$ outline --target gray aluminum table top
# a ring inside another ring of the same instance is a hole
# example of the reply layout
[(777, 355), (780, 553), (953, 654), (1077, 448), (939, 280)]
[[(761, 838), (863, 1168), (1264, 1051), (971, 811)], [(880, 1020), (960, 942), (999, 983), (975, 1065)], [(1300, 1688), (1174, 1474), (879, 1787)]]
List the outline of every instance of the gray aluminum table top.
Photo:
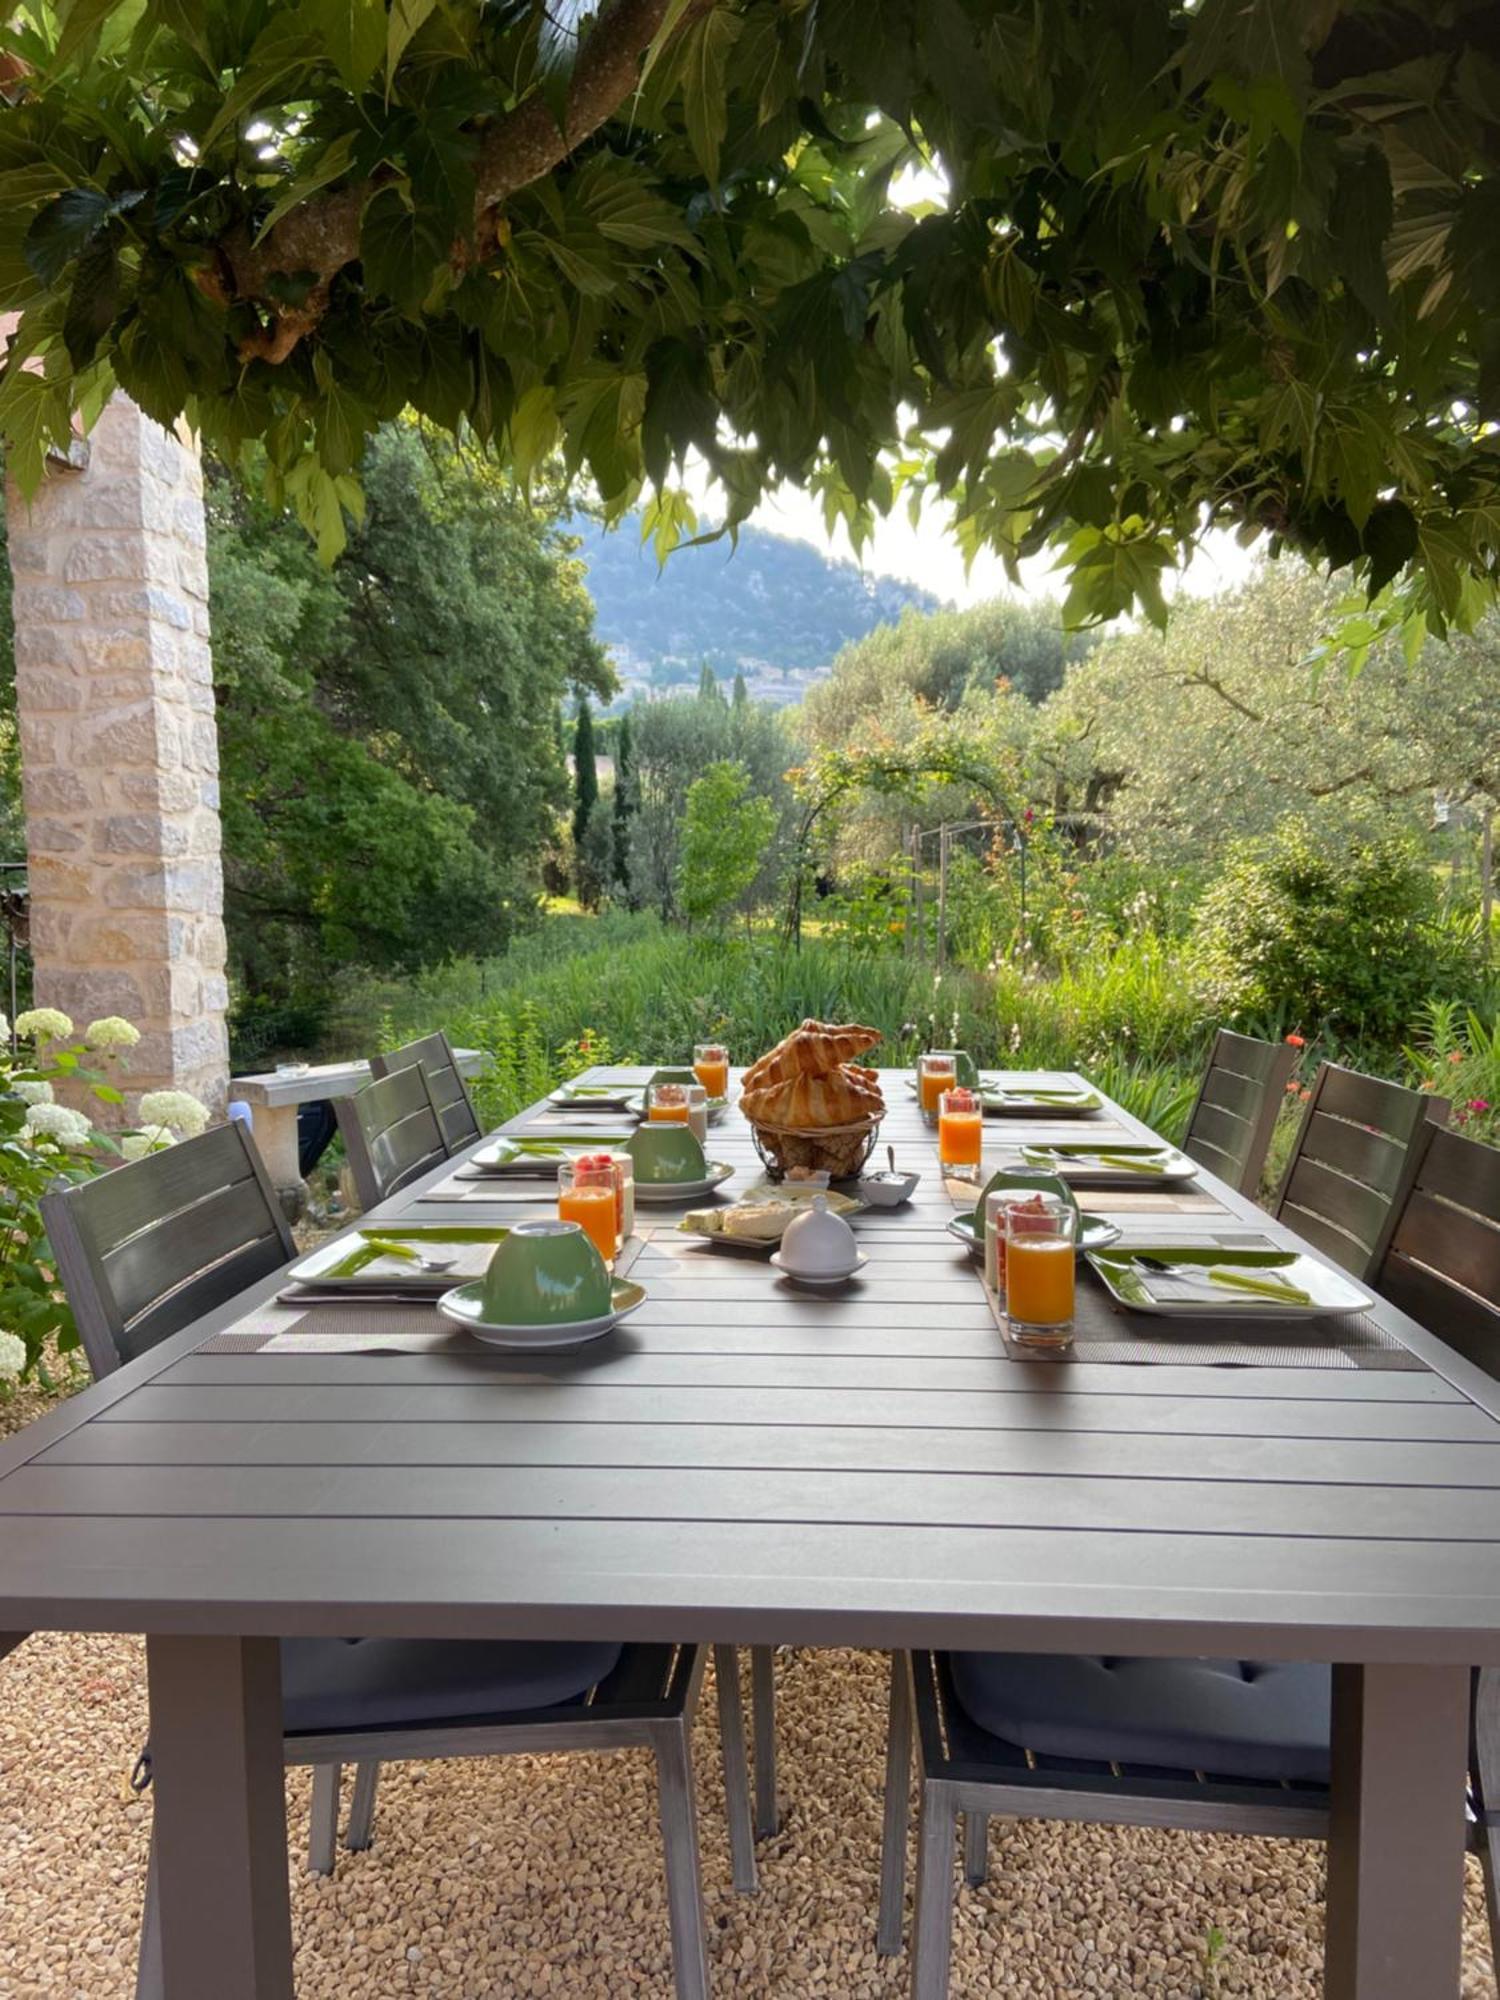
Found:
[[(276, 1288), (274, 1280), (32, 1425), (0, 1453), (0, 1630), (59, 1628), (217, 1634), (565, 1635), (891, 1645), (919, 1643), (1444, 1663), (1500, 1662), (1500, 1388), (1389, 1307), (1378, 1313), (1429, 1365), (1423, 1373), (1012, 1361), (995, 1332), (973, 1267), (942, 1229), (953, 1210), (902, 1075), (887, 1073), (887, 1136), (925, 1179), (912, 1208), (858, 1219), (870, 1265), (858, 1289), (832, 1298), (790, 1291), (763, 1260), (692, 1248), (671, 1233), (674, 1211), (640, 1210), (649, 1238), (633, 1264), (651, 1299), (627, 1327), (578, 1357), (508, 1358), (479, 1352), (379, 1355), (194, 1353), (205, 1339)], [(420, 1184), (378, 1212), (465, 1220), (546, 1210), (508, 1203), (413, 1206)], [(731, 1194), (757, 1170), (746, 1126), (732, 1111), (709, 1147), (741, 1168)], [(1288, 1242), (1291, 1234), (1205, 1175), (1229, 1214)]]

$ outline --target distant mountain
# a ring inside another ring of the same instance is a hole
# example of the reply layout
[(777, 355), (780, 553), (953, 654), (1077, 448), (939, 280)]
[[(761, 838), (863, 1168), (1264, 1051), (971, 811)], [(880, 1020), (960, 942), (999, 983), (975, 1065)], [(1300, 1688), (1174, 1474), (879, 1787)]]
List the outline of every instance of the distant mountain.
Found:
[(638, 523), (629, 519), (611, 533), (586, 522), (574, 523), (596, 605), (598, 637), (610, 648), (627, 689), (697, 680), (704, 660), (724, 679), (741, 670), (755, 696), (784, 701), (798, 699), (808, 678), (827, 668), (839, 648), (914, 606), (924, 611), (942, 608), (940, 599), (901, 580), (866, 574), (850, 561), (831, 559), (806, 543), (753, 527), (741, 528), (738, 542), (679, 548), (659, 570), (652, 547), (640, 543)]

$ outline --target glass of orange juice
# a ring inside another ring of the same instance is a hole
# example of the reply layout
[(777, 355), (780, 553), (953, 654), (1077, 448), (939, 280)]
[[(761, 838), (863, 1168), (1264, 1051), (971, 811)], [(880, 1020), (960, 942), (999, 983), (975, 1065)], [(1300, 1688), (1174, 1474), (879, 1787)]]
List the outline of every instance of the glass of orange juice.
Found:
[(936, 1124), (939, 1113), (939, 1100), (943, 1093), (952, 1090), (957, 1083), (956, 1060), (953, 1054), (924, 1053), (918, 1060), (918, 1085), (919, 1103), (922, 1114), (929, 1124)]
[(617, 1194), (613, 1162), (607, 1159), (585, 1157), (563, 1162), (558, 1169), (559, 1185), (558, 1212), (560, 1220), (578, 1222), (608, 1265), (612, 1265), (617, 1251), (620, 1202)]
[(647, 1105), (648, 1122), (675, 1123), (689, 1124), (689, 1104), (687, 1087), (681, 1084), (667, 1082), (654, 1085), (648, 1092)]
[(982, 1152), (982, 1103), (976, 1093), (962, 1086), (944, 1091), (939, 1098), (939, 1157), (945, 1176), (950, 1179), (979, 1181)]
[(712, 1042), (695, 1045), (693, 1055), (693, 1069), (709, 1100), (722, 1099), (728, 1095), (729, 1061), (726, 1048), (722, 1044)]
[(1008, 1336), (1019, 1345), (1065, 1351), (1073, 1345), (1076, 1283), (1077, 1215), (1070, 1204), (1053, 1195), (1034, 1195), (1006, 1206), (1005, 1286)]

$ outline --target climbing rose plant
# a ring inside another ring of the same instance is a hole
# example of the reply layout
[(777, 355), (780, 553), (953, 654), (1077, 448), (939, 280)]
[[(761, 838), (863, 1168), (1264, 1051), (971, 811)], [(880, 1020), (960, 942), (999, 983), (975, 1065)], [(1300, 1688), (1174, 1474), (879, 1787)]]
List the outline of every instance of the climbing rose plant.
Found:
[(141, 1128), (120, 1135), (97, 1129), (87, 1112), (57, 1101), (56, 1086), (66, 1085), (70, 1095), (109, 1106), (123, 1103), (123, 1093), (111, 1077), (117, 1061), (141, 1039), (133, 1024), (116, 1015), (91, 1022), (79, 1034), (65, 1012), (40, 1007), (19, 1015), (13, 1027), (0, 1013), (0, 1393), (33, 1371), (49, 1386), (53, 1386), (42, 1356), (49, 1338), (64, 1355), (80, 1344), (72, 1312), (61, 1292), (40, 1212), (40, 1198), (56, 1185), (85, 1181), (122, 1159), (133, 1160), (207, 1127), (208, 1110), (189, 1093), (173, 1090), (150, 1092), (141, 1099)]

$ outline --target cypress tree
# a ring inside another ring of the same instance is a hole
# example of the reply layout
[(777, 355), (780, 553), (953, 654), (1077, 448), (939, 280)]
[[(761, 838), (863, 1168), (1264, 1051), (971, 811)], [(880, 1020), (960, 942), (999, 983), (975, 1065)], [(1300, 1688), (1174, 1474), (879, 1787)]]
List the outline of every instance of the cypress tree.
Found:
[(701, 665), (698, 697), (700, 701), (716, 702), (723, 706), (724, 699), (717, 677), (711, 664), (706, 659)]
[(630, 820), (635, 810), (633, 787), (632, 744), (629, 713), (620, 718), (616, 749), (613, 812), (613, 855), (615, 883), (622, 895), (628, 898), (630, 886), (629, 849)]
[(598, 798), (598, 784), (594, 742), (593, 719), (588, 699), (585, 695), (580, 697), (575, 725), (573, 749), (574, 769), (574, 794), (573, 831), (575, 855), (575, 870), (580, 864), (589, 820)]
[(748, 690), (742, 670), (737, 670), (734, 677), (732, 689), (732, 707), (737, 710), (745, 708), (749, 702)]

